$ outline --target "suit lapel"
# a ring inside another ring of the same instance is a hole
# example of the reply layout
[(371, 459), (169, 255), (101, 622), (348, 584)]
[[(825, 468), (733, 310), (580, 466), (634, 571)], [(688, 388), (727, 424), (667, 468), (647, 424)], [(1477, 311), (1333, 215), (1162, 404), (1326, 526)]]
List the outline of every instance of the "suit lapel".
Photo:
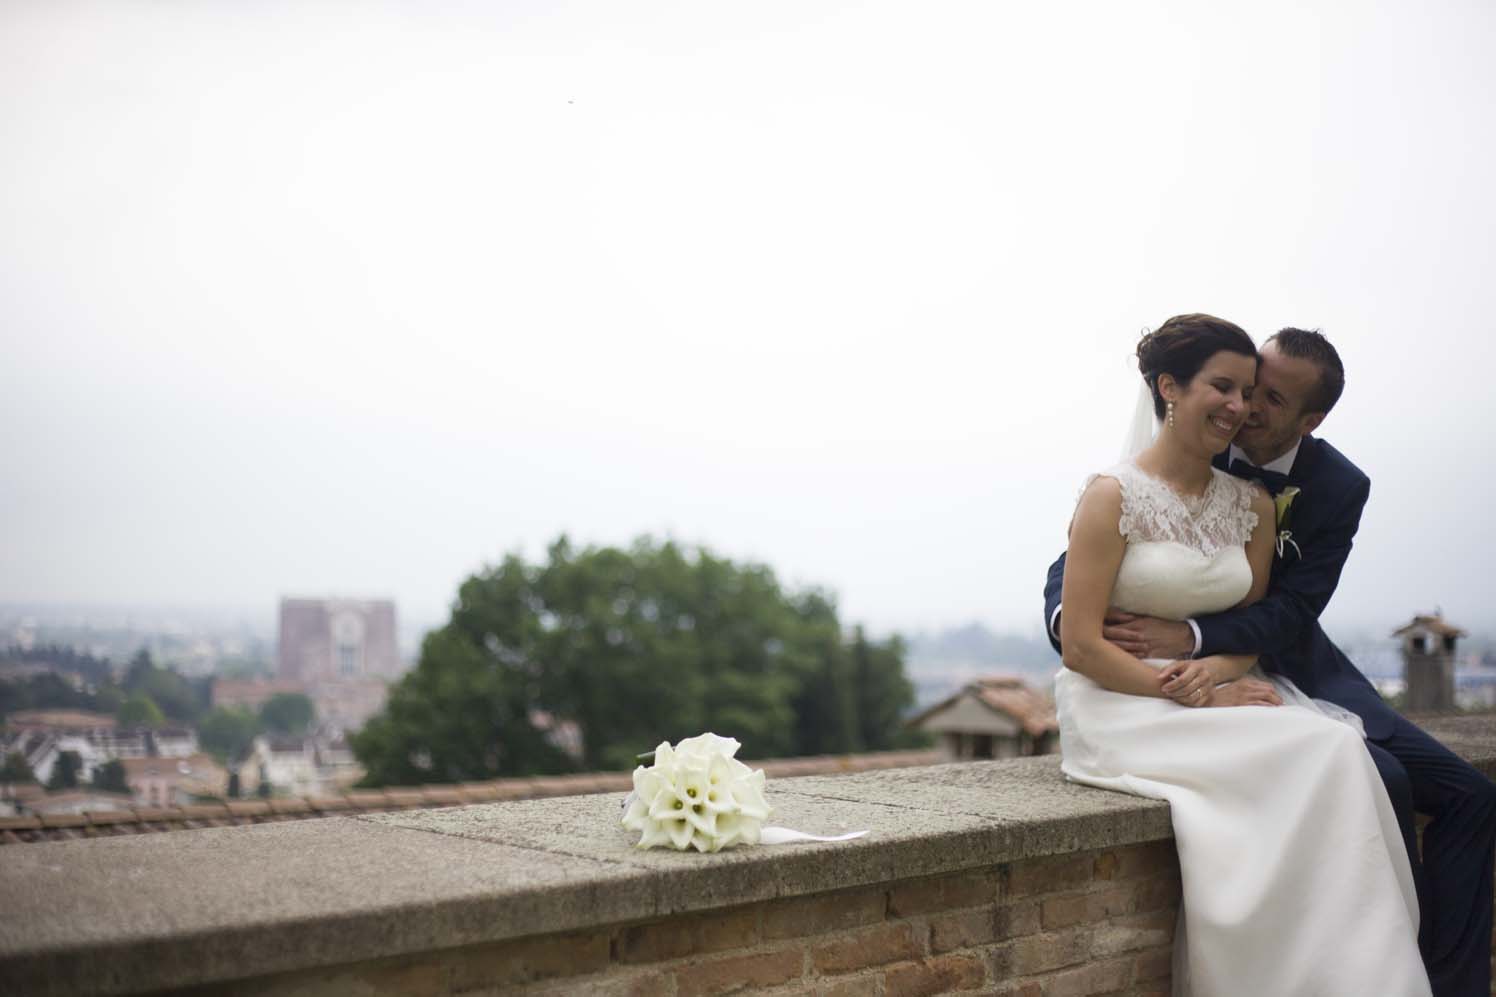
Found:
[(1320, 460), (1319, 442), (1312, 436), (1306, 436), (1301, 439), (1299, 450), (1288, 476), (1291, 482), (1300, 485), (1312, 476)]

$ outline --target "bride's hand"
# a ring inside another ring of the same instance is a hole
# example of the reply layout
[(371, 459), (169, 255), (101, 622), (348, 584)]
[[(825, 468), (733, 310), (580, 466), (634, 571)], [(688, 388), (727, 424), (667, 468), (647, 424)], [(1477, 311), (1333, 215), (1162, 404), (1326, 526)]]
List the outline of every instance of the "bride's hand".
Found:
[(1282, 706), (1282, 700), (1275, 688), (1269, 683), (1250, 678), (1243, 678), (1220, 686), (1214, 690), (1211, 705), (1220, 707), (1241, 706)]
[(1165, 696), (1185, 706), (1200, 707), (1211, 705), (1216, 678), (1204, 659), (1177, 661), (1161, 669), (1159, 673), (1160, 689)]

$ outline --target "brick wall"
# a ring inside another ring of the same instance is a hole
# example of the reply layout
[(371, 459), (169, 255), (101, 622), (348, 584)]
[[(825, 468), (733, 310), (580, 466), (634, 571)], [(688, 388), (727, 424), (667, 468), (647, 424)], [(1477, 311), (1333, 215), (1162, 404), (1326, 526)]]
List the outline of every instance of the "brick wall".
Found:
[(1002, 997), (1168, 997), (1171, 941), (1179, 900), (1179, 873), (1171, 840), (1121, 848), (1018, 861), (961, 874), (914, 879), (558, 935), (543, 935), (404, 958), (234, 983), (233, 994), (516, 994), (525, 997), (690, 997), (751, 992), (779, 997), (880, 997), (973, 993)]

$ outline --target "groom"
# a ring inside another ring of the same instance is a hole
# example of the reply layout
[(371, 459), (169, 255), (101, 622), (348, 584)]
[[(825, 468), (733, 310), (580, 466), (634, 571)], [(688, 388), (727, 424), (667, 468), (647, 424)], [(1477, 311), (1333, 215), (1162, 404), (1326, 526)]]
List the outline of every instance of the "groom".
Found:
[[(1280, 552), (1274, 561), (1269, 594), (1251, 606), (1178, 623), (1114, 611), (1108, 615), (1105, 637), (1139, 658), (1178, 658), (1215, 654), (1258, 654), (1262, 668), (1290, 679), (1309, 696), (1338, 704), (1362, 717), (1368, 747), (1396, 808), (1414, 871), (1421, 907), (1420, 944), (1436, 997), (1490, 997), (1493, 853), (1496, 844), (1496, 785), (1384, 703), (1370, 683), (1326, 636), (1317, 619), (1335, 591), (1369, 492), (1369, 478), (1331, 445), (1312, 436), (1340, 396), (1345, 379), (1339, 355), (1320, 333), (1286, 327), (1263, 344), (1248, 420), (1216, 466), (1261, 482), (1279, 499)], [(1214, 706), (1275, 702), (1276, 694), (1262, 682), (1245, 679), (1217, 689)], [(1046, 590), (1046, 618), (1056, 651), (1064, 555), (1050, 568)], [(1424, 832), (1421, 866), (1414, 832), (1413, 811), (1432, 817)]]

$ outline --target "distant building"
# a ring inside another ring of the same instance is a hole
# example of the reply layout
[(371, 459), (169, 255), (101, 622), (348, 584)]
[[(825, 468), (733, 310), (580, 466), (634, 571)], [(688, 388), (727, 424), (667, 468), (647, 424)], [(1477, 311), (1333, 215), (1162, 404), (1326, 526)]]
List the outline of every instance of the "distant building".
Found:
[(1405, 709), (1411, 712), (1455, 710), (1455, 653), (1457, 640), (1467, 635), (1465, 631), (1446, 622), (1438, 611), (1431, 615), (1418, 615), (1409, 623), (1393, 632), (1393, 636), (1403, 638), (1404, 677), (1407, 693)]
[(209, 755), (198, 754), (187, 757), (169, 758), (156, 757), (124, 759), (125, 777), (135, 803), (142, 806), (163, 807), (186, 805), (200, 797), (223, 798), (227, 794), (228, 772)]
[(1057, 749), (1058, 729), (1053, 702), (1017, 677), (1000, 676), (979, 679), (909, 720), (908, 725), (937, 735), (941, 753), (948, 760), (993, 759), (1052, 753)]
[(292, 684), (315, 702), (319, 729), (335, 735), (360, 728), (372, 716), (382, 710), (387, 697), (387, 683), (398, 677), (401, 670), (396, 634), (395, 606), (390, 600), (312, 599), (282, 598), (280, 609), (280, 626), (276, 684)]
[(240, 707), (256, 712), (268, 700), (279, 693), (307, 694), (305, 683), (292, 679), (267, 679), (251, 680), (215, 678), (211, 693), (211, 703), (213, 707), (233, 708)]
[(277, 676), (306, 683), (374, 678), (395, 679), (401, 670), (397, 641), (394, 602), (386, 600), (304, 599), (282, 598), (280, 605), (280, 621)]
[(39, 815), (78, 814), (90, 812), (130, 811), (133, 801), (131, 794), (101, 790), (90, 787), (81, 787), (77, 789), (38, 794), (22, 803), (22, 807), (27, 813)]
[(14, 711), (6, 719), (6, 727), (12, 731), (37, 730), (54, 730), (87, 731), (101, 729), (113, 729), (116, 725), (114, 715), (80, 710), (43, 709)]

